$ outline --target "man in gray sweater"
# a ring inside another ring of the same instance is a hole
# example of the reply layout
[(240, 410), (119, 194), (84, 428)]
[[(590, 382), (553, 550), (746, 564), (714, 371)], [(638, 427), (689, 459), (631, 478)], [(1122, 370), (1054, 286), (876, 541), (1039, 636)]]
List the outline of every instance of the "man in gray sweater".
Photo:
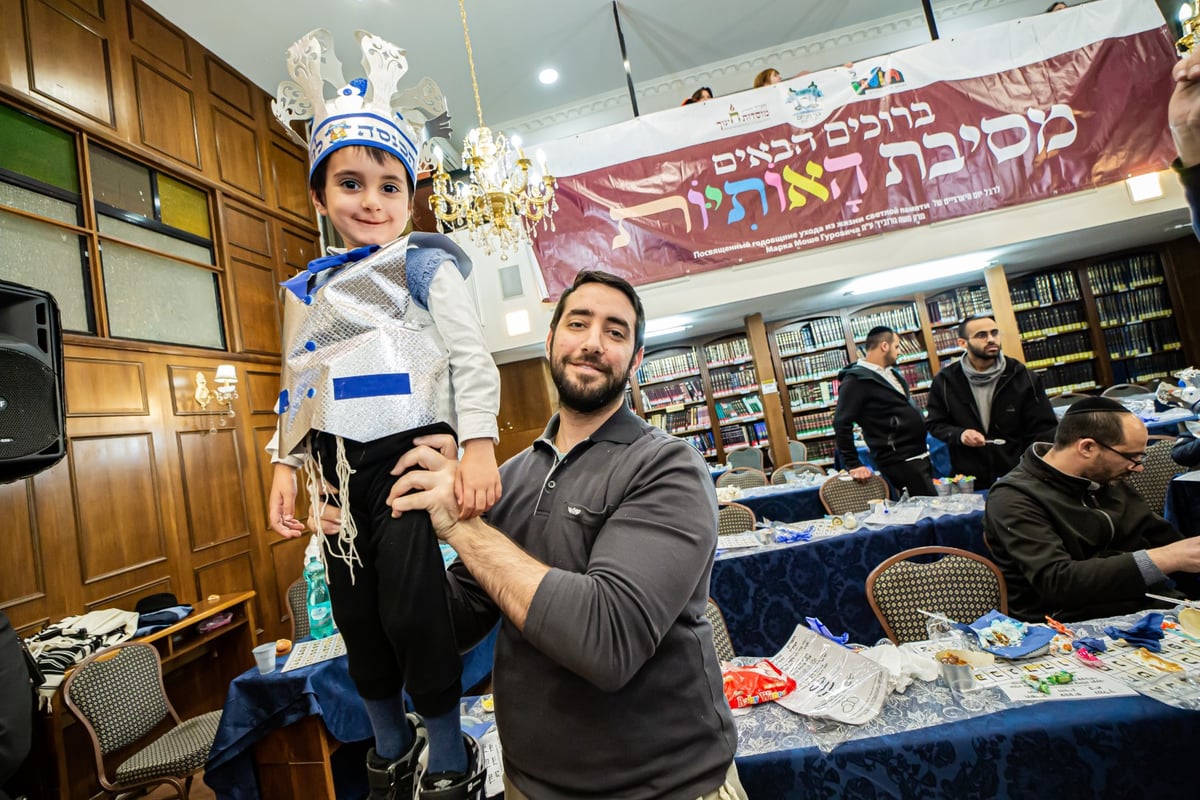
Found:
[(502, 616), (493, 669), (498, 727), (503, 748), (507, 799), (736, 800), (746, 798), (733, 765), (736, 736), (705, 611), (716, 541), (716, 503), (708, 472), (698, 453), (684, 442), (644, 423), (625, 406), (624, 385), (641, 360), (645, 313), (631, 285), (603, 272), (582, 272), (559, 301), (546, 343), (561, 407), (537, 442), (501, 467), (503, 494), (484, 520), (461, 520), (453, 489), (454, 462), (429, 447), (413, 449), (396, 469), (423, 468), (403, 475), (391, 494), (393, 512), (427, 509), (438, 533), (461, 557), (449, 573), (456, 634), (463, 643), (483, 634)]

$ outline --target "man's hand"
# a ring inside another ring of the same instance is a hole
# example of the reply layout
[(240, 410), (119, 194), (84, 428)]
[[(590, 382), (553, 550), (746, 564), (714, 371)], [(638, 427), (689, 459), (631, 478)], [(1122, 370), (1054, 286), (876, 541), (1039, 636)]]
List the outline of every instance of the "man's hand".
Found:
[(849, 475), (854, 479), (861, 482), (869, 479), (873, 474), (872, 470), (868, 467), (864, 466), (860, 466), (849, 470)]
[(1189, 167), (1200, 163), (1200, 48), (1196, 48), (1174, 66), (1172, 76), (1176, 83), (1168, 108), (1168, 121), (1183, 167)]
[(277, 462), (274, 466), (273, 480), (268, 503), (269, 527), (282, 536), (289, 538), (295, 538), (303, 532), (305, 527), (303, 523), (295, 519), (295, 499), (297, 495), (295, 468)]
[(972, 429), (965, 429), (960, 437), (961, 443), (969, 447), (983, 447), (986, 443), (986, 437), (979, 431)]
[[(315, 525), (319, 521), (320, 526), (320, 532), (329, 535), (335, 535), (340, 532), (342, 523), (342, 509), (335, 504), (326, 502), (319, 505), (320, 511), (319, 520), (317, 520), (310, 516), (308, 523), (308, 529), (314, 533), (318, 532)], [(323, 483), (322, 490), (323, 494), (329, 496), (336, 495), (337, 491), (334, 487)]]
[(460, 517), (460, 511), (455, 495), (457, 463), (425, 444), (414, 448), (404, 454), (394, 469), (403, 473), (394, 485), (387, 499), (387, 503), (392, 509), (392, 517), (399, 517), (405, 512), (420, 509), (428, 512), (437, 537), (448, 541)]
[(1174, 572), (1200, 573), (1200, 537), (1190, 537), (1164, 546), (1147, 550), (1147, 554), (1163, 573), (1168, 575)]
[(457, 473), (455, 487), (456, 499), (461, 507), (461, 519), (467, 519), (475, 517), (491, 508), (501, 495), (501, 484), (492, 441), (488, 439), (476, 439), (465, 442), (463, 458)]

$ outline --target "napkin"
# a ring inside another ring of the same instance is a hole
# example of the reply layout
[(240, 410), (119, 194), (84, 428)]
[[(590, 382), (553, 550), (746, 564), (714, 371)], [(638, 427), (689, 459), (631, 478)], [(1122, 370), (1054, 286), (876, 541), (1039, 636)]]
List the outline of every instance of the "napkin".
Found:
[(1161, 640), (1164, 635), (1161, 627), (1164, 616), (1161, 612), (1150, 612), (1129, 628), (1121, 629), (1114, 626), (1107, 626), (1104, 630), (1109, 637), (1115, 639), (1123, 639), (1130, 645), (1136, 647), (1144, 647), (1154, 653), (1161, 652)]

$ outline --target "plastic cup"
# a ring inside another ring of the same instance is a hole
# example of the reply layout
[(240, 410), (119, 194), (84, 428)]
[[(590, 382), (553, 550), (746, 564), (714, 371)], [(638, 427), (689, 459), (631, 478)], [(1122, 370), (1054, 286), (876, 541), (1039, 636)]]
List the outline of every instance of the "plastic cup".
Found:
[(959, 665), (940, 663), (941, 675), (950, 689), (956, 692), (971, 692), (975, 687), (975, 681), (974, 672), (971, 666), (966, 664)]
[(959, 492), (962, 494), (970, 494), (974, 493), (974, 478), (970, 479), (964, 479), (959, 482)]
[(948, 497), (952, 492), (953, 485), (946, 481), (935, 483), (935, 488), (939, 497)]
[(268, 674), (274, 671), (276, 666), (276, 645), (274, 641), (266, 644), (259, 645), (253, 648), (253, 652), (259, 673), (262, 674)]

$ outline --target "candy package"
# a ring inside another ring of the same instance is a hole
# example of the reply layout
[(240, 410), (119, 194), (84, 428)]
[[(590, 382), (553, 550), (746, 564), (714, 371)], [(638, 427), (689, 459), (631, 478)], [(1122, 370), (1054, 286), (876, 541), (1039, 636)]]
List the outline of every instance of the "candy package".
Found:
[(762, 660), (750, 666), (727, 666), (722, 670), (724, 694), (732, 710), (772, 701), (785, 696), (796, 688), (796, 681), (783, 673), (770, 660)]

